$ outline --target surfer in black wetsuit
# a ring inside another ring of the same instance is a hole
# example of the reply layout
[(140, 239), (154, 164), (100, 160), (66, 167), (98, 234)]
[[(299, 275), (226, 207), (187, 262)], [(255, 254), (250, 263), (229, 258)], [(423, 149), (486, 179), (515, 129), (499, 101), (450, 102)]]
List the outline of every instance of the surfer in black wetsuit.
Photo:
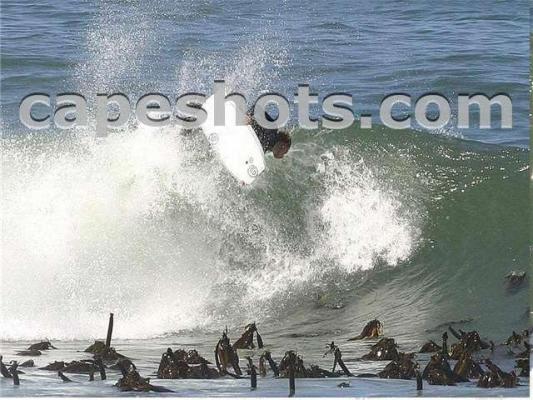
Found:
[[(268, 129), (263, 127), (257, 122), (253, 116), (254, 114), (254, 106), (247, 112), (247, 122), (254, 130), (260, 142), (265, 153), (271, 151), (274, 157), (278, 159), (283, 158), (290, 148), (291, 144), (291, 139), (289, 134), (285, 131), (278, 129)], [(273, 122), (276, 120), (265, 110), (265, 117), (269, 122)], [(193, 131), (189, 129), (184, 129), (181, 132), (184, 136), (189, 134)], [(197, 108), (201, 108), (202, 104), (190, 104), (190, 106)], [(193, 121), (193, 117), (185, 117), (184, 120)]]
[[(263, 127), (257, 122), (253, 116), (254, 114), (254, 109), (253, 107), (247, 112), (248, 123), (254, 130), (260, 142), (265, 153), (271, 151), (276, 159), (281, 159), (287, 153), (291, 145), (291, 139), (288, 133), (279, 129), (268, 129)], [(265, 117), (268, 121), (273, 122), (276, 120), (265, 110)]]

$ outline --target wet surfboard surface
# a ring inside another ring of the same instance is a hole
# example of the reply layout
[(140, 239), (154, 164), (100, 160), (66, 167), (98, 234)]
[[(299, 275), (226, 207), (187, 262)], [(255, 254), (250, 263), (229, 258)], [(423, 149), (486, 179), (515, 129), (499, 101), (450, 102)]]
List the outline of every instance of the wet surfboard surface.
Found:
[(264, 153), (260, 142), (252, 127), (248, 125), (238, 125), (236, 122), (236, 106), (234, 102), (230, 101), (225, 101), (225, 122), (224, 126), (215, 126), (214, 121), (214, 96), (210, 96), (202, 106), (207, 113), (207, 119), (201, 126), (203, 132), (221, 162), (229, 173), (240, 182), (246, 184), (251, 184), (265, 169)]

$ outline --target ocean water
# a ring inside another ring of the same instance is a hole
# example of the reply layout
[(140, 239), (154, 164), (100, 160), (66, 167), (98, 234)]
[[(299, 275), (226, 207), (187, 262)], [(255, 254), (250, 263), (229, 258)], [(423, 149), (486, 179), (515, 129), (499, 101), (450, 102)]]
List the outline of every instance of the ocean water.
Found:
[[(384, 364), (357, 361), (367, 351), (368, 343), (344, 342), (375, 316), (384, 322), (386, 335), (396, 338), (402, 351), (416, 351), (426, 339), (440, 340), (444, 321), (468, 321), (459, 325), (497, 343), (529, 325), (528, 285), (509, 291), (504, 276), (512, 270), (529, 270), (529, 8), (527, 2), (450, 1), (442, 4), (415, 1), (378, 4), (372, 1), (315, 1), (311, 5), (276, 1), (263, 4), (247, 2), (173, 1), (31, 2), (24, 5), (4, 0), (1, 13), (2, 53), (1, 64), (2, 190), (1, 349), (7, 361), (32, 340), (50, 338), (61, 349), (36, 360), (39, 366), (60, 357), (71, 359), (93, 339), (104, 337), (108, 312), (115, 312), (115, 346), (136, 359), (144, 376), (155, 372), (160, 355), (168, 346), (198, 347), (207, 358), (226, 325), (235, 339), (245, 324), (254, 320), (277, 360), (291, 347), (307, 359), (325, 366), (332, 360), (321, 358), (325, 344), (333, 340), (340, 344), (350, 370), (376, 373)], [(288, 157), (280, 161), (267, 156), (267, 169), (252, 187), (241, 187), (221, 168), (201, 136), (181, 136), (175, 126), (157, 130), (134, 125), (96, 142), (93, 129), (29, 131), (18, 122), (18, 103), (29, 92), (81, 92), (88, 97), (122, 90), (132, 98), (153, 90), (173, 97), (191, 90), (208, 92), (214, 79), (222, 79), (251, 98), (268, 89), (291, 96), (301, 82), (324, 94), (335, 91), (353, 92), (358, 110), (375, 114), (383, 96), (392, 92), (421, 93), (437, 91), (452, 98), (461, 92), (507, 93), (513, 98), (514, 126), (511, 130), (458, 129), (393, 131), (376, 124), (372, 130), (314, 131), (292, 129), (293, 145)], [(18, 391), (1, 379), (2, 395), (49, 394), (119, 395), (110, 385), (84, 383), (67, 390), (53, 374), (27, 372)], [(356, 380), (346, 392), (326, 380), (308, 381), (303, 395), (413, 395), (414, 381)], [(246, 383), (224, 380), (217, 382), (163, 382), (188, 395), (250, 395)], [(526, 395), (528, 387), (486, 391), (469, 384), (451, 388), (430, 388), (425, 395)], [(263, 395), (284, 395), (285, 383), (267, 378)], [(502, 357), (502, 365), (510, 370), (514, 363)]]

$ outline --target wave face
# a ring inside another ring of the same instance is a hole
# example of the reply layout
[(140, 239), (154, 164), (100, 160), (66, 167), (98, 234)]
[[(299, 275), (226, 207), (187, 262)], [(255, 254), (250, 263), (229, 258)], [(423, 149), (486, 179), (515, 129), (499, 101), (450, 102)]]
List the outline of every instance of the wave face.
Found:
[[(29, 89), (89, 93), (121, 91), (133, 95), (149, 91), (178, 94), (188, 91), (208, 92), (214, 79), (225, 78), (231, 87), (252, 98), (263, 90), (293, 91), (296, 83), (309, 82), (324, 92), (342, 90), (361, 94), (365, 106), (377, 105), (382, 93), (416, 86), (453, 93), (456, 84), (462, 90), (498, 92), (502, 87), (483, 83), (478, 77), (493, 76), (496, 82), (507, 82), (506, 71), (513, 70), (512, 92), (518, 110), (528, 110), (528, 77), (519, 73), (530, 59), (517, 50), (516, 31), (513, 24), (505, 39), (516, 56), (506, 58), (505, 68), (497, 68), (502, 52), (500, 42), (463, 60), (421, 53), (432, 43), (452, 55), (464, 36), (464, 23), (447, 31), (449, 43), (444, 41), (440, 30), (392, 24), (384, 32), (382, 20), (398, 15), (396, 9), (364, 2), (365, 12), (347, 13), (345, 23), (338, 23), (334, 8), (328, 4), (321, 7), (325, 14), (317, 22), (315, 10), (285, 1), (263, 12), (205, 2), (179, 3), (87, 2), (79, 5), (41, 4), (21, 9), (8, 3), (4, 31), (13, 38), (3, 59), (3, 130), (1, 316), (0, 337), (4, 339), (75, 339), (99, 337), (105, 329), (107, 312), (116, 312), (116, 338), (147, 338), (181, 330), (218, 330), (222, 325), (239, 326), (252, 320), (302, 334), (358, 332), (365, 321), (378, 316), (397, 337), (416, 338), (443, 321), (473, 318), (475, 326), (494, 338), (526, 324), (527, 292), (506, 292), (502, 277), (512, 269), (525, 270), (528, 264), (528, 152), (420, 133), (391, 131), (377, 127), (371, 131), (294, 131), (294, 147), (284, 161), (267, 158), (267, 170), (252, 187), (241, 187), (219, 166), (202, 137), (180, 135), (175, 128), (153, 130), (134, 126), (95, 142), (93, 129), (28, 136), (7, 116)], [(527, 147), (527, 113), (519, 112), (518, 130), (490, 137), (494, 141)], [(405, 14), (427, 15), (410, 21), (425, 21), (448, 10), (413, 8)], [(530, 30), (526, 12), (518, 21), (527, 38)], [(479, 23), (487, 29), (494, 26), (489, 15)], [(387, 42), (399, 42), (395, 52), (381, 45)], [(424, 37), (424, 49), (410, 48)], [(439, 80), (447, 68), (451, 81)], [(446, 8), (469, 16), (463, 8)], [(57, 37), (65, 38), (64, 47), (58, 45)], [(332, 58), (345, 62), (331, 66)], [(38, 59), (25, 54), (44, 54)]]
[(527, 152), (405, 132), (386, 131), (294, 132), (294, 148), (283, 162), (268, 158), (267, 170), (253, 187), (240, 187), (223, 171), (200, 136), (182, 136), (174, 131), (134, 129), (96, 143), (91, 136), (4, 140), (3, 215), (2, 338), (81, 338), (98, 336), (102, 329), (102, 315), (113, 310), (122, 319), (116, 335), (126, 338), (143, 338), (183, 329), (214, 328), (223, 323), (240, 325), (250, 319), (292, 322), (288, 317), (309, 318), (318, 309), (342, 308), (337, 318), (348, 324), (373, 313), (394, 324), (412, 324), (415, 319), (421, 328), (446, 317), (454, 319), (474, 317), (489, 330), (497, 330), (518, 323), (527, 304), (525, 294), (510, 295), (503, 290), (503, 277), (509, 270), (527, 268)]
[[(281, 296), (292, 302), (293, 291), (305, 291), (329, 274), (333, 283), (336, 273), (345, 274), (372, 269), (378, 260), (393, 266), (408, 258), (415, 246), (418, 233), (416, 218), (403, 208), (396, 192), (382, 188), (362, 159), (353, 160), (349, 149), (339, 148), (338, 160), (331, 152), (325, 155), (326, 165), (317, 163), (323, 148), (303, 149), (305, 153), (279, 165), (270, 162), (270, 172), (253, 188), (241, 188), (210, 158), (201, 138), (183, 137), (172, 132), (151, 132), (139, 129), (109, 138), (105, 143), (97, 143), (90, 138), (55, 139), (40, 143), (14, 140), (5, 146), (4, 207), (4, 242), (3, 315), (4, 336), (22, 337), (28, 334), (76, 337), (97, 334), (91, 329), (106, 311), (114, 310), (128, 319), (123, 334), (129, 337), (152, 335), (170, 330), (207, 325), (229, 306), (224, 318), (243, 308), (250, 319), (269, 312), (270, 301)], [(16, 316), (8, 312), (16, 306)]]

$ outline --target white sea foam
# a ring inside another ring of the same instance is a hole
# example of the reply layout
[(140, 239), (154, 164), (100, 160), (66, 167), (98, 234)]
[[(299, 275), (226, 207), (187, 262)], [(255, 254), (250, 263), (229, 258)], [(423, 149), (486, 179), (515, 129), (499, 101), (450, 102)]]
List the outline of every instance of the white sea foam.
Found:
[(326, 227), (326, 233), (323, 237), (323, 246), (321, 251), (336, 259), (347, 272), (372, 269), (379, 261), (392, 266), (408, 258), (415, 245), (418, 232), (413, 217), (407, 214), (395, 191), (383, 189), (374, 177), (370, 168), (364, 164), (363, 160), (356, 162), (347, 155), (342, 155), (340, 161), (328, 162), (327, 175), (328, 186), (326, 199), (320, 207), (320, 216)]
[[(367, 169), (347, 158), (329, 163), (326, 174), (316, 177), (325, 187), (315, 193), (317, 201), (304, 207), (308, 218), (303, 221), (287, 220), (256, 196), (259, 189), (267, 197), (278, 190), (271, 182), (275, 171), (265, 173), (263, 187), (240, 189), (208, 153), (200, 138), (183, 137), (170, 130), (161, 132), (140, 128), (96, 142), (89, 136), (62, 143), (53, 138), (46, 144), (22, 146), (19, 140), (4, 146), (2, 265), (2, 324), (0, 335), (4, 338), (74, 338), (99, 336), (104, 329), (106, 312), (115, 311), (120, 322), (116, 330), (117, 337), (145, 337), (170, 331), (208, 325), (226, 315), (225, 310), (242, 310), (238, 318), (259, 318), (270, 314), (270, 306), (286, 296), (293, 296), (336, 268), (348, 273), (372, 268), (379, 261), (393, 265), (409, 256), (417, 237), (412, 222), (400, 212), (400, 203), (392, 194), (381, 190)], [(283, 229), (296, 223), (314, 247), (311, 252), (299, 251), (298, 238), (287, 244)]]
[(206, 162), (199, 166), (187, 154), (176, 135), (148, 132), (142, 129), (125, 136), (110, 137), (105, 143), (97, 143), (89, 138), (66, 149), (55, 145), (39, 149), (6, 146), (4, 150), (2, 264), (2, 337), (72, 337), (96, 335), (101, 329), (101, 314), (115, 309), (123, 320), (116, 334), (131, 337), (154, 334), (169, 328), (167, 317), (183, 322), (182, 327), (195, 326), (194, 314), (201, 305), (210, 282), (205, 277), (211, 268), (209, 262), (216, 257), (216, 249), (186, 221), (169, 218), (168, 202), (173, 201), (174, 207), (210, 207), (218, 172), (208, 170), (213, 163)]

